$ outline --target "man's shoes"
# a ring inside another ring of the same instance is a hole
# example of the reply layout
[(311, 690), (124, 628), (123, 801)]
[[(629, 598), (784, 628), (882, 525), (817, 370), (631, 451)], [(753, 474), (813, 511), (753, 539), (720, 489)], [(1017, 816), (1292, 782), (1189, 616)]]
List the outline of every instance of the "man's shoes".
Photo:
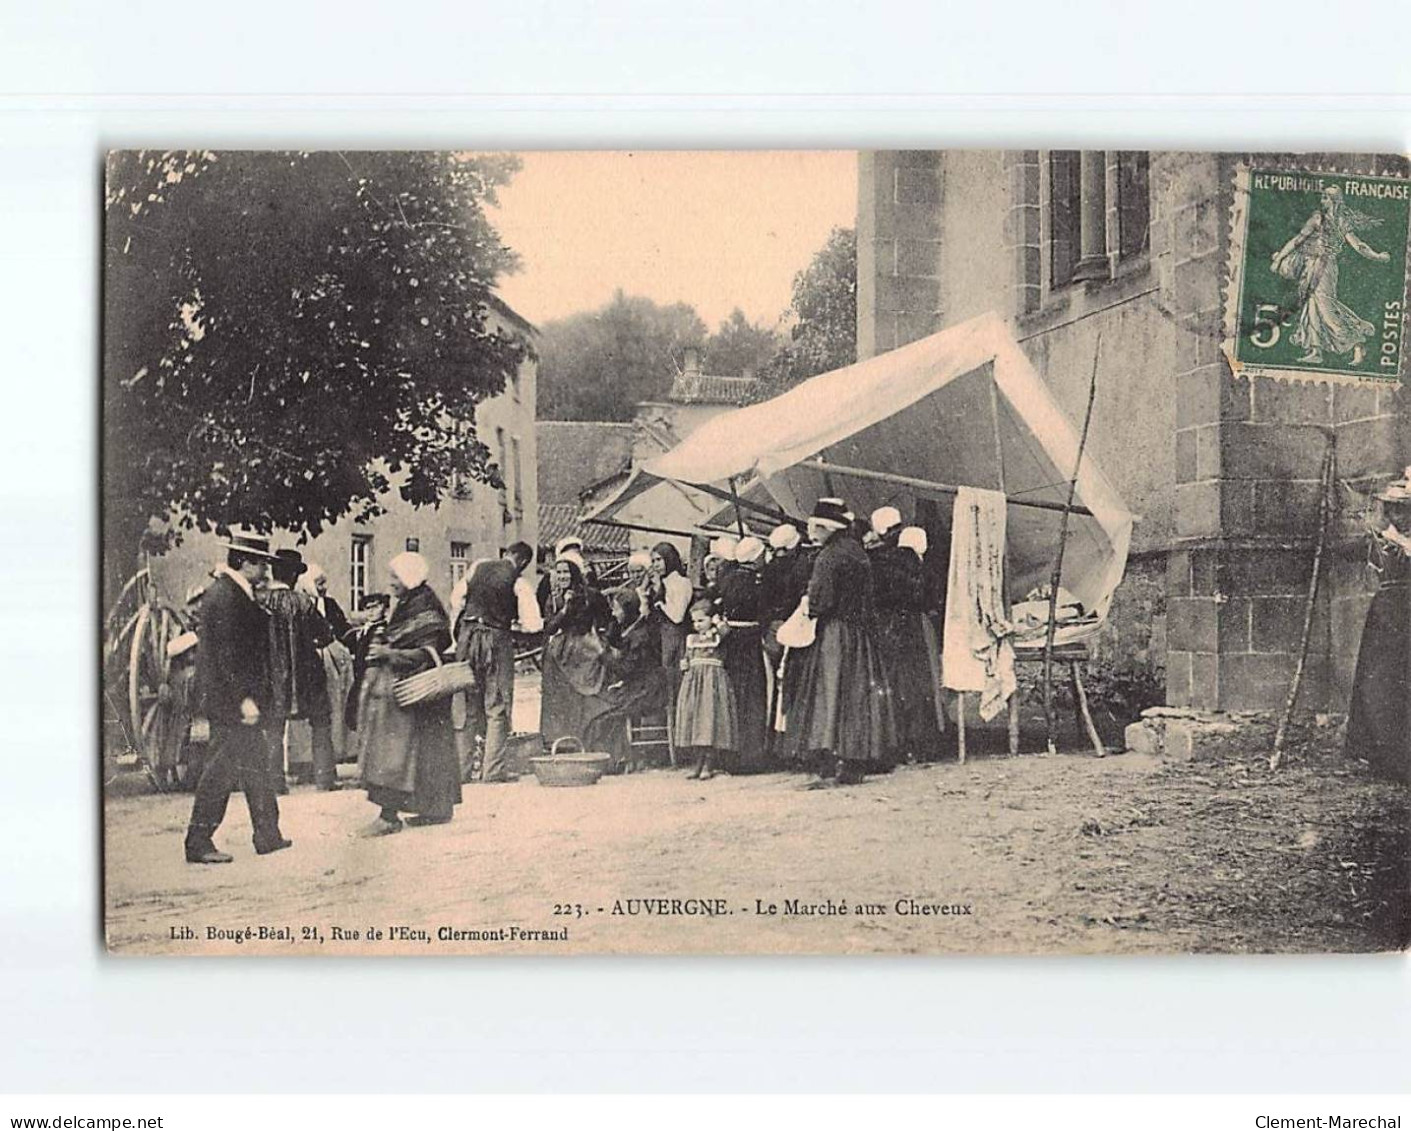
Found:
[(220, 851), (212, 847), (201, 849), (186, 848), (185, 858), (187, 862), (193, 864), (223, 864), (232, 862), (234, 858), (229, 854)]
[(507, 784), (519, 781), (519, 776), (515, 774), (505, 774), (480, 779), (482, 784)]
[(255, 850), (258, 855), (266, 855), (292, 847), (293, 841), (287, 838), (281, 837), (274, 841), (263, 844), (256, 844)]
[(379, 817), (374, 821), (358, 830), (356, 835), (361, 838), (371, 838), (385, 836), (401, 832), (405, 826), (402, 820), (389, 821)]
[(407, 818), (405, 824), (411, 827), (426, 827), (451, 823), (452, 817), (435, 817), (418, 814)]

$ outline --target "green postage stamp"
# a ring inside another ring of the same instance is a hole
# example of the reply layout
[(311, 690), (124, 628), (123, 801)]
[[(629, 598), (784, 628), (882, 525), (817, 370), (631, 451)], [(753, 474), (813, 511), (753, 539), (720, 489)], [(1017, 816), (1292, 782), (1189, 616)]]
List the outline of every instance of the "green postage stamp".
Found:
[(1225, 353), (1235, 374), (1330, 380), (1400, 381), (1403, 377), (1408, 228), (1411, 217), (1411, 183), (1407, 179), (1256, 166), (1241, 168), (1236, 185), (1232, 228), (1231, 275), (1225, 322)]

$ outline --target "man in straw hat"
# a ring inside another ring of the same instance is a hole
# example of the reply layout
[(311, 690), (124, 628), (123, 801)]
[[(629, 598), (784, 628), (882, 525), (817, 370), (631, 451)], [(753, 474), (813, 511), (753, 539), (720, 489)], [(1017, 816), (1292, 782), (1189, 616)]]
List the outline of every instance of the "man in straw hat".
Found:
[(192, 864), (227, 864), (233, 858), (215, 847), (213, 835), (223, 821), (232, 789), (242, 782), (250, 814), (255, 852), (262, 855), (292, 846), (280, 833), (278, 803), (267, 765), (263, 722), (270, 703), (268, 617), (256, 602), (254, 589), (274, 559), (267, 537), (234, 532), (225, 543), (227, 559), (203, 594), (197, 684), (211, 733), (210, 753), (197, 786), (185, 842), (185, 857)]

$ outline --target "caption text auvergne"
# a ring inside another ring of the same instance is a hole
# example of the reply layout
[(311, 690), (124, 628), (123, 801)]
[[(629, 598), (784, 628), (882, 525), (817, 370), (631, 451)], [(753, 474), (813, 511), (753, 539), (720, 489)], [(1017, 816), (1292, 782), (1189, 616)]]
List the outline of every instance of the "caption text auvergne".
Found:
[(571, 942), (568, 921), (600, 917), (609, 920), (676, 919), (691, 921), (740, 915), (771, 920), (822, 920), (895, 918), (939, 924), (975, 916), (974, 904), (908, 896), (881, 900), (778, 898), (754, 898), (742, 903), (719, 897), (629, 897), (594, 903), (573, 900), (555, 903), (545, 910), (555, 927), (534, 927), (515, 925), (483, 926), (383, 924), (280, 924), (170, 925), (168, 940), (180, 943), (273, 943), (297, 946), (334, 944), (398, 945), (408, 943), (505, 943), (531, 945)]

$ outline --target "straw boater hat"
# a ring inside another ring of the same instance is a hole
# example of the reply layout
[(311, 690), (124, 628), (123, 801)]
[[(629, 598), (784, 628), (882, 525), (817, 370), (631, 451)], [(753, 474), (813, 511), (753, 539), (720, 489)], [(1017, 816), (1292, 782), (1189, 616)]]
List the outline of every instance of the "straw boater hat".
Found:
[(254, 532), (232, 529), (227, 538), (220, 543), (225, 549), (237, 551), (247, 556), (274, 561), (275, 555), (271, 552), (269, 538)]
[(797, 546), (801, 540), (801, 536), (797, 527), (792, 524), (783, 524), (774, 528), (769, 537), (769, 545), (777, 551), (789, 550)]
[(819, 498), (809, 520), (834, 529), (845, 529), (854, 521), (855, 515), (849, 510), (841, 498)]
[(873, 511), (871, 517), (871, 525), (873, 532), (880, 536), (884, 536), (895, 527), (899, 526), (902, 520), (901, 512), (894, 506), (884, 506)]
[(735, 561), (741, 564), (751, 564), (757, 562), (764, 556), (764, 544), (760, 539), (748, 536), (740, 540), (735, 550)]
[(1375, 498), (1383, 502), (1395, 502), (1400, 503), (1411, 502), (1411, 465), (1404, 469), (1403, 477), (1388, 484), (1380, 491), (1376, 493)]

